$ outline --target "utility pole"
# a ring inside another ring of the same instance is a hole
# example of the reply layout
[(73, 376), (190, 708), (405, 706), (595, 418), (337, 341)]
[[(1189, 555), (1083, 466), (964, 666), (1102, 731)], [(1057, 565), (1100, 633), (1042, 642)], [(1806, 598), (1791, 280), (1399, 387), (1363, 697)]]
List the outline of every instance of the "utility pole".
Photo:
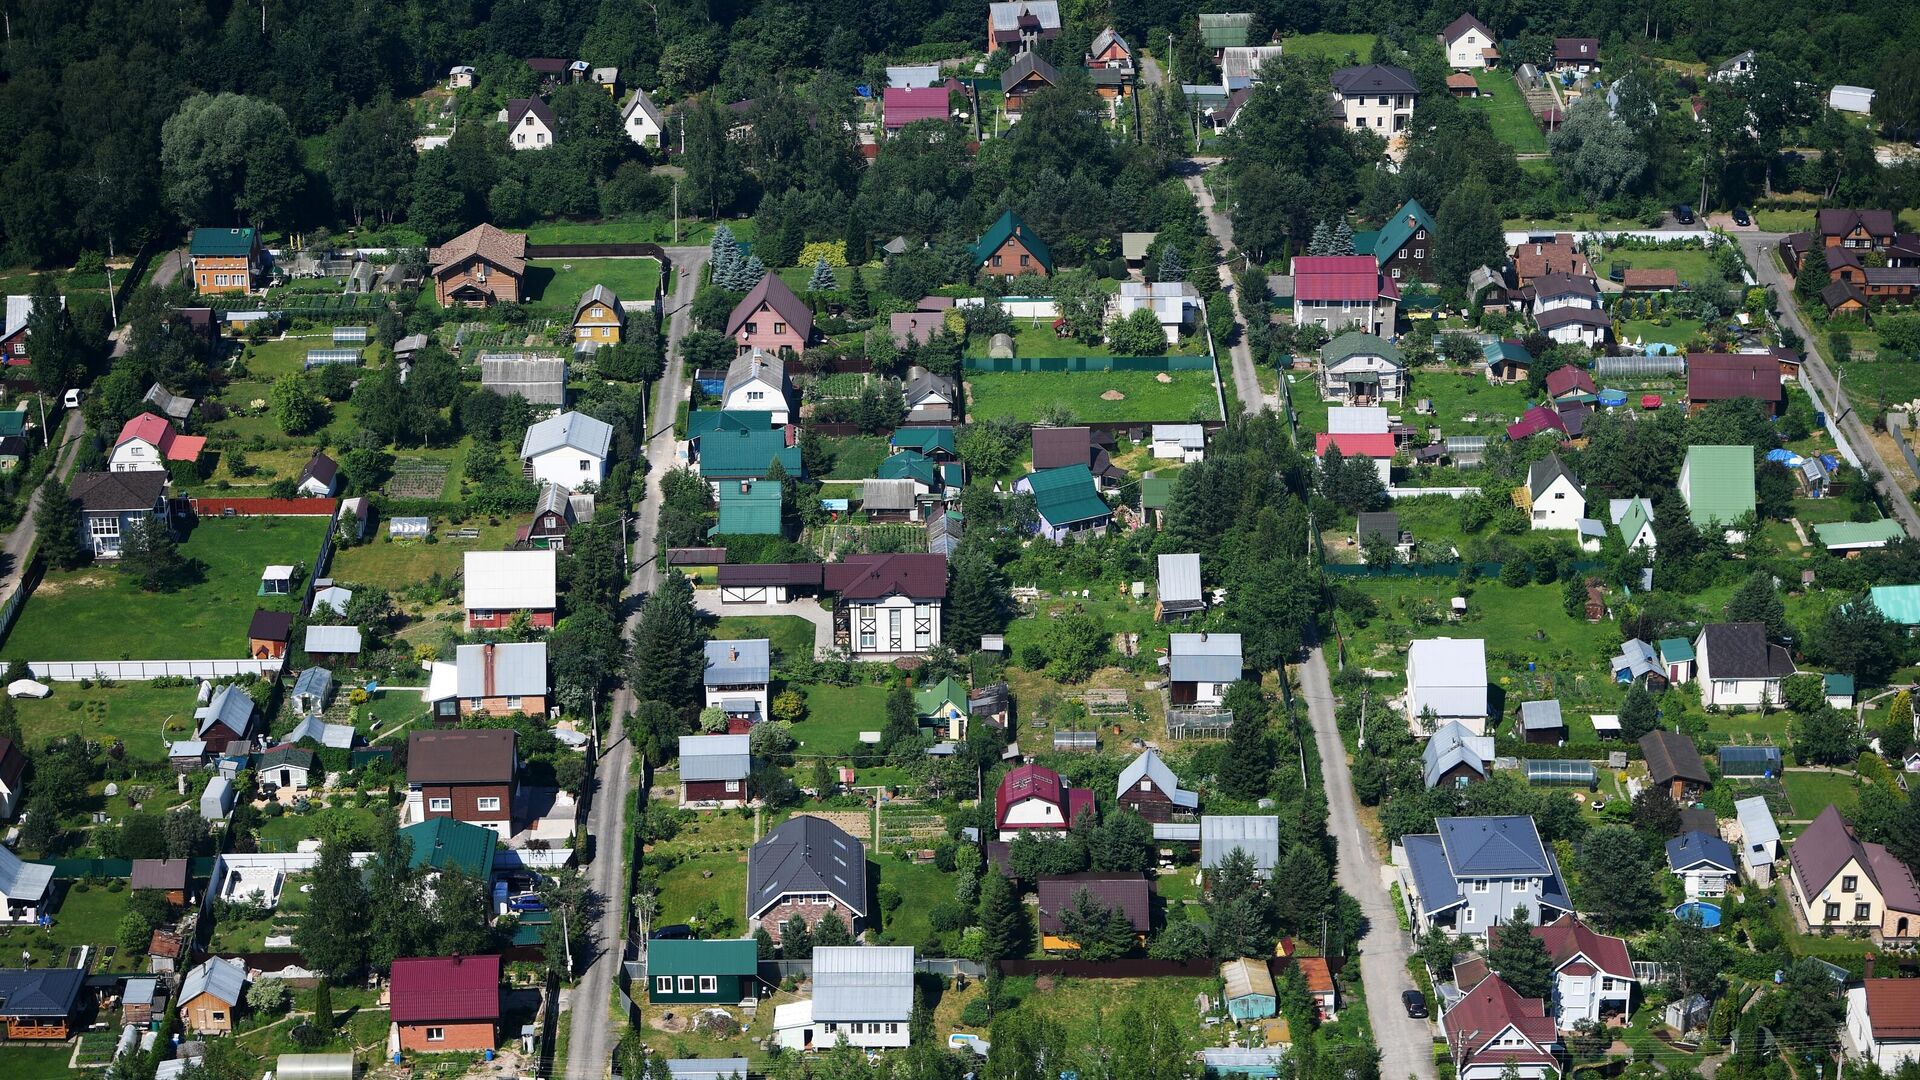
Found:
[[(678, 193), (680, 178), (675, 174), (673, 181), (673, 212), (674, 216), (673, 231), (673, 241), (677, 246), (680, 240), (680, 218)], [(684, 155), (684, 128), (683, 126), (682, 147), (682, 152)]]

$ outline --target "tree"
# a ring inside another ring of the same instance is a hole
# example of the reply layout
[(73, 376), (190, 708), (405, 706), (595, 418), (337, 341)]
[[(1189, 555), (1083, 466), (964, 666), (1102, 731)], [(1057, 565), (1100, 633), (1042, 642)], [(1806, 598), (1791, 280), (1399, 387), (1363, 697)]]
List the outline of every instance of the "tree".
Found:
[(897, 683), (889, 689), (885, 701), (886, 722), (881, 735), (880, 749), (883, 754), (888, 754), (901, 744), (916, 745), (920, 735), (917, 711), (910, 688), (904, 683)]
[(1839, 985), (1833, 980), (1824, 964), (1811, 958), (1801, 958), (1786, 968), (1779, 987), (1780, 1011), (1776, 1021), (1775, 1034), (1782, 1044), (1806, 1058), (1824, 1059), (1835, 1048), (1839, 1028), (1846, 1015), (1846, 1002)]
[(268, 400), (276, 421), (286, 434), (296, 436), (308, 434), (318, 428), (325, 419), (325, 411), (313, 394), (307, 378), (303, 373), (289, 373), (275, 380), (269, 389)]
[(352, 838), (337, 833), (323, 839), (319, 859), (311, 874), (311, 908), (295, 927), (294, 942), (304, 958), (305, 965), (330, 981), (343, 982), (363, 968), (368, 954), (364, 920), (369, 898), (359, 872), (352, 864)]
[(1156, 282), (1182, 282), (1187, 280), (1187, 271), (1179, 252), (1177, 245), (1169, 242), (1163, 246), (1156, 270)]
[(1810, 302), (1818, 297), (1820, 293), (1830, 282), (1830, 273), (1823, 246), (1813, 244), (1801, 260), (1801, 264), (1795, 276), (1794, 294), (1803, 302)]
[(1728, 601), (1725, 611), (1728, 622), (1752, 622), (1764, 624), (1768, 638), (1777, 639), (1784, 638), (1786, 629), (1785, 607), (1774, 585), (1771, 574), (1763, 569), (1750, 575)]
[(1629, 688), (1624, 698), (1620, 714), (1621, 736), (1624, 741), (1636, 742), (1643, 736), (1659, 727), (1659, 717), (1657, 708), (1651, 696), (1643, 686), (1637, 684)]
[(56, 569), (72, 569), (85, 563), (91, 557), (92, 551), (82, 545), (81, 532), (82, 517), (78, 502), (72, 498), (67, 487), (57, 474), (50, 474), (41, 488), (35, 512), (35, 522), (37, 534), (50, 566)]
[(834, 291), (837, 287), (834, 272), (823, 254), (814, 262), (806, 287), (808, 291), (817, 293)]
[(813, 930), (814, 946), (845, 946), (853, 943), (850, 929), (845, 921), (836, 911), (828, 910), (815, 924)]
[(1426, 932), (1419, 940), (1418, 955), (1430, 973), (1444, 977), (1451, 969), (1458, 950), (1455, 938), (1441, 925), (1430, 923)]
[(1721, 937), (1705, 928), (1698, 916), (1665, 922), (1654, 939), (1651, 950), (1653, 959), (1664, 966), (1667, 984), (1674, 1000), (1684, 1000), (1697, 993), (1713, 998), (1716, 994), (1722, 974), (1731, 961), (1731, 951)]
[(1221, 767), (1220, 780), (1223, 791), (1235, 799), (1250, 800), (1264, 797), (1268, 792), (1271, 779), (1273, 752), (1267, 729), (1267, 706), (1257, 684), (1242, 681), (1234, 683), (1223, 698), (1223, 706), (1234, 711), (1234, 723), (1229, 730), (1227, 754)]
[(201, 855), (207, 847), (210, 835), (207, 822), (191, 809), (177, 809), (165, 815), (162, 825), (162, 832), (167, 857), (177, 859), (191, 858)]
[(873, 313), (871, 297), (864, 274), (856, 267), (850, 274), (848, 293), (848, 314), (857, 320), (871, 317)]
[(1488, 951), (1488, 966), (1524, 998), (1550, 998), (1554, 982), (1553, 961), (1542, 939), (1534, 935), (1531, 915), (1524, 904), (1516, 907), (1508, 919), (1498, 924), (1497, 932), (1491, 936)]
[(1477, 170), (1468, 171), (1466, 179), (1440, 203), (1435, 222), (1436, 235), (1435, 268), (1441, 283), (1464, 288), (1471, 271), (1483, 265), (1500, 266), (1506, 258), (1506, 248), (1498, 204), (1486, 182)]
[(975, 647), (984, 635), (1004, 632), (1012, 607), (1010, 584), (1000, 565), (982, 544), (963, 542), (950, 564), (951, 583), (944, 612), (946, 622), (943, 637), (969, 649)]
[(1113, 321), (1107, 328), (1108, 345), (1113, 354), (1127, 356), (1151, 356), (1165, 353), (1167, 346), (1165, 333), (1160, 324), (1159, 317), (1151, 307), (1140, 307), (1123, 317)]
[(1106, 628), (1101, 621), (1083, 612), (1074, 612), (1056, 620), (1047, 629), (1044, 650), (1048, 660), (1045, 670), (1051, 678), (1064, 683), (1082, 682), (1105, 662), (1110, 645)]
[(1563, 123), (1548, 136), (1549, 150), (1562, 176), (1570, 177), (1588, 199), (1596, 203), (1607, 201), (1635, 187), (1647, 170), (1648, 159), (1632, 129), (1623, 120), (1616, 118), (1604, 93), (1585, 96), (1570, 109)]
[(1103, 906), (1086, 887), (1076, 890), (1069, 905), (1057, 914), (1061, 925), (1060, 935), (1073, 943), (1076, 958), (1097, 961), (1116, 959), (1132, 950), (1135, 932), (1132, 923), (1123, 910)]
[(167, 200), (180, 219), (188, 224), (213, 225), (242, 220), (258, 223), (281, 220), (303, 182), (298, 147), (287, 117), (280, 107), (254, 97), (224, 92), (216, 95), (197, 94), (185, 100), (160, 130), (160, 171)]
[(1682, 821), (1681, 809), (1672, 797), (1669, 788), (1663, 785), (1649, 783), (1632, 801), (1632, 825), (1645, 835), (1662, 840), (1680, 834)]
[(1615, 932), (1637, 929), (1647, 924), (1661, 905), (1661, 897), (1653, 882), (1643, 840), (1627, 826), (1609, 825), (1589, 830), (1580, 846), (1577, 859), (1583, 895), (1579, 902), (1581, 910), (1590, 912), (1603, 929)]
[(165, 518), (141, 514), (123, 538), (118, 568), (121, 573), (134, 579), (143, 591), (156, 592), (175, 581), (184, 564)]
[(1864, 594), (1829, 609), (1821, 624), (1821, 632), (1809, 645), (1809, 650), (1835, 669), (1853, 675), (1860, 684), (1867, 686), (1883, 685), (1900, 663), (1900, 632)]
[(1023, 955), (1027, 952), (1030, 935), (1029, 923), (1024, 907), (1008, 882), (997, 867), (990, 867), (982, 879), (980, 890), (980, 911), (979, 924), (983, 933), (981, 949), (982, 959), (992, 965), (1003, 959)]
[(707, 638), (695, 611), (692, 586), (679, 571), (670, 571), (643, 605), (639, 624), (634, 632), (630, 676), (637, 698), (664, 702), (675, 708), (687, 708), (699, 697), (705, 670), (704, 642)]
[(1835, 765), (1851, 763), (1858, 755), (1860, 744), (1859, 730), (1851, 716), (1822, 703), (1820, 706), (1795, 718), (1790, 730), (1790, 737), (1795, 757), (1802, 763)]
[(64, 299), (59, 295), (51, 274), (35, 275), (30, 300), (27, 334), (31, 342), (31, 364), (28, 370), (36, 386), (44, 393), (52, 395), (83, 384), (91, 356)]

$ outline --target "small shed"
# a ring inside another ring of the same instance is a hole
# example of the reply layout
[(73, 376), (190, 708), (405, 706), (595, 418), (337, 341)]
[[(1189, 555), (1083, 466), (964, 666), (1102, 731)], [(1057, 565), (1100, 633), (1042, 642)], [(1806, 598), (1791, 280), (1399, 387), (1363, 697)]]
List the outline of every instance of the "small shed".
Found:
[(1711, 1003), (1702, 995), (1694, 994), (1684, 1000), (1670, 1003), (1665, 1009), (1663, 1018), (1668, 1026), (1683, 1033), (1687, 1031), (1704, 1027), (1711, 1012)]
[(395, 539), (415, 539), (427, 537), (431, 531), (431, 520), (427, 517), (409, 517), (394, 517), (389, 519), (389, 536)]
[(1228, 1012), (1236, 1021), (1247, 1022), (1273, 1017), (1277, 1011), (1277, 995), (1271, 973), (1261, 960), (1241, 958), (1223, 962), (1220, 973), (1224, 984), (1224, 999)]
[(327, 706), (333, 683), (332, 673), (324, 667), (314, 666), (304, 670), (296, 680), (292, 691), (291, 700), (294, 712), (304, 717), (323, 713)]
[(1560, 702), (1555, 699), (1523, 702), (1520, 707), (1519, 726), (1525, 742), (1539, 744), (1555, 744), (1567, 737), (1567, 730)]
[(1855, 696), (1855, 681), (1853, 675), (1831, 673), (1823, 676), (1823, 686), (1827, 704), (1835, 709), (1848, 710), (1854, 708)]
[(210, 822), (217, 822), (225, 820), (232, 810), (235, 796), (233, 783), (228, 777), (216, 775), (210, 781), (200, 798), (199, 807), (202, 818)]
[(296, 569), (293, 565), (269, 565), (264, 569), (257, 595), (261, 596), (276, 595), (288, 595), (292, 590)]

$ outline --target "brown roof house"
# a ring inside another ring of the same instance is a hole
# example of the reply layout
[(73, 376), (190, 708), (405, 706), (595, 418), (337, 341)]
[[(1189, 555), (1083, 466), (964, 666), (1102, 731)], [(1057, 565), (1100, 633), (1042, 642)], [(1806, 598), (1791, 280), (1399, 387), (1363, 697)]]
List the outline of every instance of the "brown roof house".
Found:
[(512, 836), (512, 810), (517, 781), (517, 757), (514, 731), (495, 729), (458, 729), (412, 732), (408, 742), (406, 825), (446, 817), (492, 829), (504, 840)]
[(1881, 844), (1863, 842), (1834, 805), (1828, 805), (1789, 847), (1790, 892), (1801, 924), (1813, 931), (1865, 931), (1885, 943), (1910, 942), (1920, 933), (1920, 892), (1910, 871)]
[(431, 250), (429, 257), (436, 298), (442, 306), (484, 307), (496, 302), (516, 303), (524, 299), (524, 278), (526, 274), (526, 238), (524, 234), (508, 233), (489, 224), (482, 224)]
[(1782, 401), (1782, 381), (1780, 363), (1771, 353), (1710, 354), (1694, 353), (1687, 356), (1687, 393), (1690, 412), (1697, 413), (1714, 401), (1750, 398), (1761, 402), (1771, 415), (1777, 415)]
[(1075, 909), (1081, 893), (1085, 892), (1098, 907), (1117, 912), (1128, 920), (1136, 934), (1143, 936), (1151, 929), (1150, 889), (1144, 875), (1137, 873), (1089, 872), (1040, 878), (1037, 883), (1038, 903), (1038, 919), (1044, 949), (1053, 951), (1078, 949), (1078, 944), (1063, 936), (1063, 914)]
[(257, 660), (281, 659), (285, 656), (290, 639), (293, 617), (291, 613), (262, 610), (256, 610), (249, 625), (248, 634), (249, 642), (248, 649), (250, 657)]
[(1103, 489), (1126, 481), (1126, 473), (1111, 462), (1111, 436), (1087, 427), (1035, 427), (1032, 431), (1033, 471), (1078, 465), (1086, 465)]
[(149, 890), (163, 893), (170, 904), (183, 905), (187, 902), (190, 877), (188, 860), (183, 859), (137, 859), (132, 862), (130, 886), (133, 890)]
[(766, 273), (732, 310), (727, 323), (726, 335), (734, 339), (739, 350), (746, 351), (757, 349), (776, 354), (785, 351), (796, 355), (804, 351), (812, 336), (814, 321), (811, 309), (776, 274)]
[(1060, 85), (1060, 72), (1032, 50), (1021, 54), (1000, 78), (1005, 110), (1010, 116), (1016, 116), (1022, 111), (1026, 99), (1036, 93)]
[(1711, 782), (1711, 777), (1692, 740), (1686, 736), (1663, 730), (1655, 730), (1644, 735), (1638, 742), (1646, 763), (1650, 780), (1655, 786), (1667, 788), (1675, 802), (1691, 802), (1701, 794)]
[(942, 611), (947, 591), (947, 558), (937, 553), (854, 554), (824, 567), (823, 587), (838, 594), (833, 615), (836, 643), (863, 658), (923, 653), (941, 642)]

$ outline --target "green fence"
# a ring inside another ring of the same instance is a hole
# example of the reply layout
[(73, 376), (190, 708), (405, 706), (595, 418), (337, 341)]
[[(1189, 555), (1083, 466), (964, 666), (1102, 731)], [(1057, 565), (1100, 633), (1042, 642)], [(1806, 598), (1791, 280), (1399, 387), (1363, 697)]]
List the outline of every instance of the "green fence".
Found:
[(965, 370), (986, 373), (1055, 372), (1078, 371), (1126, 371), (1149, 372), (1211, 370), (1214, 361), (1207, 355), (1171, 355), (1118, 357), (1100, 356), (1051, 357), (968, 357), (964, 359)]
[[(52, 866), (56, 880), (74, 880), (93, 878), (128, 878), (131, 874), (133, 860), (122, 858), (67, 858), (40, 860), (43, 864)], [(216, 862), (215, 857), (197, 857), (189, 860), (189, 873), (192, 878), (204, 880), (210, 877)]]
[[(1360, 564), (1324, 564), (1323, 569), (1329, 576), (1350, 577), (1453, 577), (1459, 573), (1463, 564), (1456, 562), (1417, 564), (1398, 563), (1386, 568), (1375, 568)], [(1481, 577), (1491, 579), (1499, 577), (1503, 564), (1496, 562), (1471, 564)], [(1604, 564), (1597, 561), (1577, 561), (1569, 565), (1573, 571), (1582, 573), (1603, 568)]]

